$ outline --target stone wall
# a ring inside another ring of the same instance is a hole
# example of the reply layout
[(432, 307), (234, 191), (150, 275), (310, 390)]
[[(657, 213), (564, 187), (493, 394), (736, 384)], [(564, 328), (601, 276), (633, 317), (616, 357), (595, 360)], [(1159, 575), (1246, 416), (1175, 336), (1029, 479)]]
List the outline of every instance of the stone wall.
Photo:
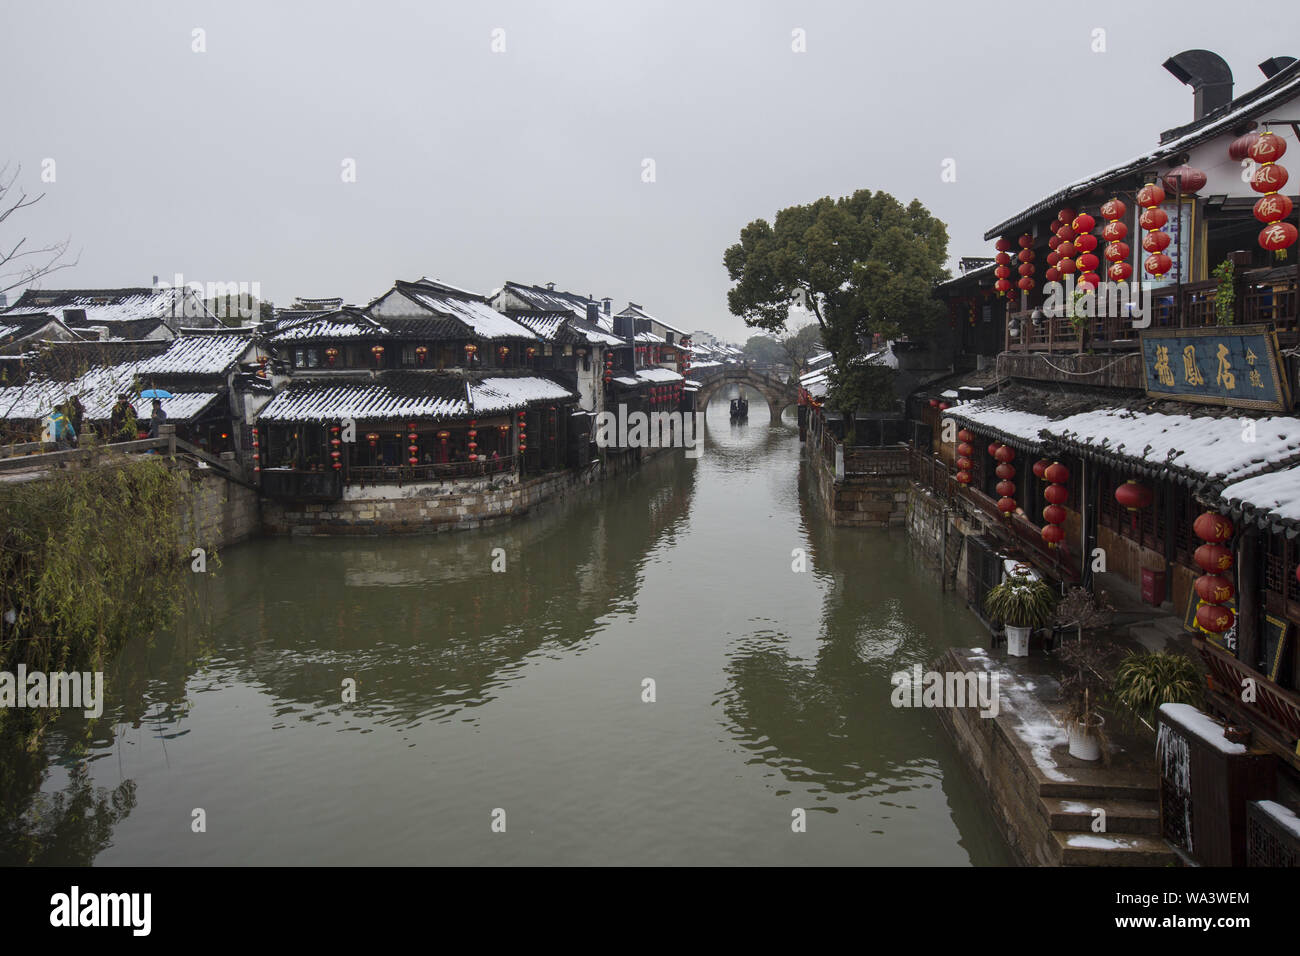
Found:
[(260, 532), (259, 494), (252, 488), (229, 479), (211, 469), (191, 468), (184, 472), (188, 490), (184, 507), (183, 541), (187, 544), (192, 540), (197, 546), (212, 550), (222, 548), (246, 539)]
[(262, 529), (271, 534), (369, 534), (422, 533), (472, 529), (526, 513), (539, 503), (585, 487), (602, 478), (602, 465), (598, 460), (581, 469), (517, 481), (500, 481), (447, 493), (434, 486), (398, 486), (374, 485), (351, 493), (338, 501), (322, 503), (299, 503), (262, 500)]
[(811, 435), (808, 445), (810, 465), (814, 473), (827, 519), (835, 526), (868, 527), (904, 526), (907, 521), (907, 501), (912, 482), (909, 476), (850, 476), (836, 480), (832, 465), (827, 459), (820, 440), (821, 434)]

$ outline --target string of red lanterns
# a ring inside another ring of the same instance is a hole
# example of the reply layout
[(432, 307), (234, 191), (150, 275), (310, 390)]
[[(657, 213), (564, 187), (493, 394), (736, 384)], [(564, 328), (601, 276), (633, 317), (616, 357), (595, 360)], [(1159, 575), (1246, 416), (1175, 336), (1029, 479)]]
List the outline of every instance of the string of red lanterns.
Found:
[(1291, 214), (1292, 206), (1290, 199), (1280, 193), (1289, 177), (1286, 169), (1277, 162), (1286, 153), (1287, 140), (1265, 129), (1248, 148), (1249, 156), (1258, 164), (1251, 180), (1252, 189), (1265, 194), (1255, 205), (1255, 217), (1265, 224), (1258, 237), (1259, 244), (1266, 250), (1274, 252), (1278, 259), (1286, 259), (1286, 249), (1297, 241), (1297, 227), (1283, 220)]
[(1017, 256), (1020, 263), (1018, 270), (1021, 278), (1017, 282), (1019, 289), (1026, 294), (1033, 291), (1036, 284), (1034, 278), (1035, 268), (1034, 263), (1035, 255), (1032, 236), (1027, 233), (1019, 238), (1018, 243), (1021, 248)]
[(1049, 503), (1044, 508), (1042, 514), (1045, 523), (1040, 533), (1049, 548), (1055, 548), (1064, 540), (1065, 534), (1062, 526), (1068, 516), (1064, 505), (1070, 499), (1067, 484), (1069, 477), (1068, 468), (1054, 460), (1051, 464), (1044, 464), (1042, 478), (1049, 483), (1043, 492), (1043, 498)]
[(412, 422), (408, 424), (408, 453), (409, 451), (408, 463), (413, 467), (418, 464), (418, 434), (416, 430), (416, 424)]
[(259, 430), (256, 426), (251, 429), (252, 455), (253, 464), (252, 468), (254, 475), (259, 474), (261, 470), (261, 464)]
[(1064, 207), (1058, 211), (1054, 236), (1056, 240), (1055, 251), (1058, 257), (1055, 266), (1057, 282), (1063, 276), (1074, 274), (1078, 268), (1075, 260), (1076, 252), (1073, 240), (1076, 234), (1072, 224), (1077, 215), (1071, 207)]
[(1102, 231), (1102, 238), (1108, 242), (1103, 256), (1110, 264), (1107, 270), (1108, 277), (1114, 281), (1126, 281), (1133, 275), (1133, 269), (1129, 261), (1131, 254), (1130, 246), (1124, 241), (1127, 235), (1127, 225), (1122, 221), (1127, 212), (1127, 206), (1115, 196), (1101, 206), (1100, 212), (1106, 223)]
[(1072, 243), (1076, 256), (1075, 265), (1079, 274), (1078, 287), (1093, 292), (1100, 284), (1100, 277), (1096, 272), (1101, 260), (1095, 253), (1099, 240), (1092, 233), (1096, 225), (1096, 219), (1091, 215), (1084, 212), (1078, 214), (1071, 222), (1071, 227), (1075, 234)]
[(469, 420), (468, 439), (467, 447), (469, 452), (468, 458), (472, 463), (478, 459), (476, 452), (478, 446), (476, 440), (477, 436), (476, 419)]
[(994, 271), (997, 278), (994, 288), (999, 296), (1007, 296), (1012, 288), (1012, 284), (1010, 280), (1011, 272), (1010, 265), (1012, 260), (1010, 254), (1012, 246), (1009, 240), (1005, 238), (999, 238), (996, 243), (997, 252), (995, 256), (996, 267)]
[(995, 443), (996, 447), (992, 454), (999, 463), (995, 470), (995, 474), (1000, 480), (995, 488), (1000, 497), (997, 503), (998, 509), (1008, 520), (1018, 507), (1014, 497), (1016, 487), (1013, 479), (1016, 473), (1014, 466), (1010, 464), (1015, 459), (1015, 450), (1008, 445)]
[(1139, 218), (1139, 226), (1148, 232), (1142, 242), (1143, 249), (1149, 253), (1144, 262), (1144, 268), (1149, 275), (1160, 277), (1167, 273), (1172, 267), (1172, 259), (1163, 251), (1170, 245), (1170, 235), (1162, 230), (1168, 222), (1168, 215), (1159, 205), (1164, 202), (1165, 194), (1164, 189), (1156, 183), (1149, 183), (1139, 190), (1136, 197), (1138, 205), (1144, 208)]
[(523, 409), (518, 412), (519, 444), (519, 451), (522, 455), (526, 450), (526, 413)]
[(1193, 531), (1204, 543), (1194, 551), (1194, 562), (1206, 573), (1196, 579), (1195, 588), (1199, 601), (1195, 618), (1197, 625), (1207, 632), (1220, 634), (1230, 629), (1236, 621), (1232, 610), (1224, 605), (1233, 598), (1235, 589), (1231, 578), (1224, 573), (1230, 571), (1234, 562), (1232, 551), (1222, 543), (1231, 539), (1234, 530), (1231, 522), (1224, 516), (1208, 511), (1197, 518), (1193, 525)]
[(341, 440), (339, 436), (340, 430), (340, 426), (331, 426), (330, 431), (331, 435), (330, 444), (332, 448), (330, 455), (332, 462), (332, 467), (335, 471), (341, 469)]

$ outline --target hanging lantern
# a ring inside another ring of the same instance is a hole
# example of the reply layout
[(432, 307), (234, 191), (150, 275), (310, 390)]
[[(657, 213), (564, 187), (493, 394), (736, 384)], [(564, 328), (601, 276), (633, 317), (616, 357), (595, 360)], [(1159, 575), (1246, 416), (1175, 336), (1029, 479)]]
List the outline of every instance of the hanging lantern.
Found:
[(1129, 258), (1131, 251), (1127, 243), (1120, 241), (1116, 241), (1109, 244), (1104, 251), (1104, 255), (1107, 260), (1112, 263), (1125, 261)]
[(1151, 505), (1153, 498), (1153, 493), (1151, 489), (1134, 479), (1130, 479), (1115, 489), (1114, 496), (1117, 502), (1131, 512), (1145, 508)]
[(417, 360), (420, 365), (424, 365), (426, 362), (429, 350), (426, 346), (420, 345), (415, 348), (415, 353)]
[(997, 452), (1001, 445), (1000, 443), (995, 441), (988, 446), (988, 454), (992, 457), (996, 458)]
[(1047, 524), (1041, 530), (1041, 536), (1050, 548), (1055, 548), (1064, 540), (1065, 534), (1063, 529), (1058, 524)]
[(1012, 260), (1010, 254), (1006, 252), (999, 252), (994, 256), (995, 265), (1003, 267), (1009, 266)]
[(1043, 476), (1048, 482), (1063, 485), (1069, 481), (1069, 470), (1059, 462), (1055, 461), (1045, 467)]
[(329, 366), (334, 366), (339, 354), (338, 348), (334, 347), (330, 347), (325, 349), (325, 356)]
[(973, 468), (973, 460), (969, 457), (964, 456), (956, 459), (955, 465), (959, 471), (971, 471)]
[(1072, 222), (1076, 215), (1075, 211), (1070, 207), (1064, 207), (1058, 212), (1057, 221), (1062, 224), (1068, 224)]
[(998, 448), (994, 456), (999, 462), (1007, 463), (1015, 460), (1015, 451), (1011, 446), (1003, 444)]
[(1077, 236), (1073, 243), (1076, 252), (1083, 253), (1094, 252), (1100, 242), (1095, 235), (1089, 233)]
[[(528, 346), (525, 350), (526, 356), (529, 360), (533, 359), (536, 354), (536, 348), (532, 346)], [(586, 354), (581, 349), (579, 354)]]
[(477, 345), (473, 343), (467, 343), (464, 348), (467, 359), (467, 363), (471, 362), (473, 358), (476, 354), (478, 349)]
[(383, 357), (385, 349), (383, 345), (374, 345), (371, 349), (373, 360), (377, 366), (382, 364)]
[(377, 447), (377, 443), (380, 437), (379, 433), (370, 432), (372, 433), (367, 433), (366, 438), (368, 443), (372, 449)]
[(1107, 269), (1107, 275), (1114, 281), (1126, 281), (1133, 275), (1133, 267), (1127, 262), (1115, 262)]
[(957, 434), (958, 441), (964, 443), (973, 443), (975, 440), (975, 435), (968, 430), (963, 428)]
[(1261, 222), (1267, 224), (1283, 220), (1290, 216), (1294, 208), (1292, 200), (1286, 195), (1279, 193), (1270, 193), (1257, 200), (1253, 210), (1255, 217)]
[(1013, 287), (1007, 278), (999, 278), (995, 284), (994, 287), (998, 294), (1004, 296)]
[(1127, 237), (1128, 231), (1127, 226), (1123, 221), (1116, 220), (1107, 223), (1103, 228), (1102, 235), (1103, 239), (1109, 242), (1113, 242), (1123, 240)]
[(1064, 485), (1052, 483), (1048, 485), (1043, 492), (1044, 499), (1050, 503), (1055, 504), (1063, 505), (1068, 501), (1069, 497), (1068, 489)]
[(1045, 472), (1050, 463), (1045, 459), (1040, 459), (1034, 463), (1031, 469), (1036, 478), (1045, 479)]
[(1073, 258), (1079, 253), (1072, 239), (1060, 243), (1056, 250), (1059, 254), (1058, 263), (1060, 259)]
[(1219, 544), (1211, 544), (1207, 543), (1197, 548), (1193, 555), (1194, 563), (1205, 572), (1211, 574), (1217, 574), (1231, 569), (1234, 563), (1234, 559), (1231, 550)]
[(1161, 253), (1155, 253), (1148, 256), (1144, 261), (1144, 268), (1149, 274), (1159, 277), (1169, 272), (1172, 267), (1172, 260), (1167, 254)]
[(996, 242), (995, 247), (997, 251), (1005, 253), (1011, 251), (1012, 246), (1009, 240), (1005, 238), (999, 238)]
[(1202, 603), (1197, 610), (1195, 618), (1197, 624), (1207, 632), (1221, 634), (1231, 629), (1235, 622), (1235, 614), (1230, 608), (1211, 603)]
[(440, 442), (444, 445), (446, 444), (450, 436), (450, 432), (446, 430), (441, 430), (437, 432), (437, 436)]
[(1000, 462), (995, 469), (996, 476), (1002, 479), (1010, 479), (1014, 477), (1016, 473), (1016, 469), (1009, 462)]
[(1143, 239), (1142, 244), (1144, 251), (1151, 253), (1159, 253), (1164, 251), (1171, 243), (1171, 238), (1168, 233), (1161, 231), (1154, 231), (1147, 234)]
[(956, 448), (957, 457), (972, 458), (974, 453), (972, 445), (967, 442), (963, 441)]
[(1003, 497), (998, 500), (997, 507), (1004, 517), (1009, 518), (1016, 510), (1018, 506), (1014, 498), (1008, 497)]
[(1222, 575), (1212, 574), (1205, 574), (1195, 580), (1195, 589), (1199, 599), (1210, 604), (1224, 604), (1233, 599), (1235, 592), (1235, 588), (1230, 578)]
[(1138, 206), (1146, 208), (1158, 206), (1164, 202), (1165, 198), (1165, 192), (1160, 186), (1154, 183), (1145, 184), (1138, 192), (1136, 198)]
[(1051, 282), (1055, 282), (1059, 281), (1061, 277), (1061, 271), (1057, 268), (1053, 267), (1045, 270), (1044, 276), (1046, 281)]
[(1261, 247), (1276, 254), (1277, 258), (1286, 259), (1286, 250), (1297, 241), (1297, 228), (1289, 222), (1276, 222), (1268, 225), (1260, 232), (1258, 240)]
[(1069, 275), (1075, 273), (1076, 267), (1074, 260), (1071, 258), (1063, 256), (1057, 265), (1058, 272), (1063, 275)]
[(1045, 522), (1049, 524), (1059, 525), (1064, 523), (1067, 517), (1067, 513), (1065, 508), (1058, 504), (1050, 504), (1044, 507), (1042, 514)]
[(1167, 213), (1159, 207), (1146, 208), (1140, 215), (1139, 220), (1139, 226), (1145, 230), (1158, 230), (1163, 228), (1168, 222), (1169, 218)]
[(1215, 512), (1206, 511), (1197, 518), (1193, 525), (1193, 532), (1202, 540), (1207, 542), (1216, 543), (1229, 540), (1232, 536), (1234, 529), (1231, 521), (1226, 517)]
[(955, 479), (959, 484), (967, 485), (971, 483), (972, 477), (968, 470), (962, 470), (957, 472)]
[(996, 492), (1000, 497), (1007, 498), (1014, 498), (1016, 491), (1016, 487), (1015, 483), (1009, 480), (1004, 480), (997, 483), (995, 488)]
[(1250, 132), (1237, 138), (1230, 144), (1228, 152), (1231, 159), (1238, 162), (1247, 159), (1250, 155), (1250, 149), (1261, 134), (1257, 132)]
[(1117, 198), (1111, 198), (1100, 206), (1100, 211), (1102, 218), (1108, 221), (1117, 221), (1123, 219), (1127, 211), (1127, 207), (1122, 201)]
[(1206, 185), (1208, 178), (1204, 172), (1186, 164), (1182, 164), (1169, 171), (1163, 178), (1164, 187), (1170, 192), (1186, 195), (1195, 194)]

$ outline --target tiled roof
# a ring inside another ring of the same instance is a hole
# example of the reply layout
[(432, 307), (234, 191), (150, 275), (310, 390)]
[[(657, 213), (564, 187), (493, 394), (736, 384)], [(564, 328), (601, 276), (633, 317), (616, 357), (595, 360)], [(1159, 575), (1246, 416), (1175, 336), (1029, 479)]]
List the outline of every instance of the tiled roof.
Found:
[[(397, 289), (408, 298), (430, 312), (456, 319), (475, 336), (490, 340), (509, 338), (536, 338), (531, 331), (491, 307), (483, 298), (428, 280), (422, 280), (417, 283), (398, 282)], [(381, 317), (387, 323), (388, 315)]]
[(482, 414), (517, 409), (538, 401), (566, 401), (577, 398), (571, 391), (548, 379), (537, 377), (519, 377), (515, 378), (486, 378), (471, 384), (470, 389), (473, 411)]
[(683, 381), (683, 376), (674, 371), (666, 368), (655, 367), (637, 370), (636, 376), (641, 382), (658, 384), (671, 383)]
[(0, 345), (5, 345), (29, 337), (52, 323), (63, 325), (55, 314), (41, 312), (33, 313), (0, 313)]
[(512, 319), (527, 328), (543, 341), (555, 341), (560, 332), (573, 317), (572, 313), (566, 312), (551, 312), (536, 311), (532, 312), (513, 312), (507, 313)]
[(346, 417), (357, 419), (454, 418), (467, 416), (468, 410), (465, 380), (456, 374), (385, 373), (378, 381), (293, 381), (260, 411), (260, 421), (337, 421)]
[(269, 337), (270, 341), (277, 343), (295, 341), (372, 337), (383, 335), (388, 332), (383, 324), (357, 310), (340, 310), (331, 312), (311, 314), (278, 326)]
[(137, 362), (134, 370), (141, 376), (190, 374), (201, 375), (221, 375), (228, 371), (252, 346), (253, 340), (249, 333), (200, 333), (181, 336), (174, 340), (163, 353)]
[(11, 311), (30, 311), (41, 310), (62, 313), (68, 309), (79, 309), (85, 312), (84, 324), (98, 324), (137, 320), (146, 318), (159, 319), (213, 318), (192, 290), (185, 288), (165, 288), (137, 287), (135, 288), (91, 290), (26, 290)]
[(586, 318), (588, 313), (587, 308), (589, 303), (599, 304), (594, 300), (582, 295), (512, 282), (507, 282), (505, 288), (518, 298), (528, 303), (533, 310), (548, 312), (564, 312)]

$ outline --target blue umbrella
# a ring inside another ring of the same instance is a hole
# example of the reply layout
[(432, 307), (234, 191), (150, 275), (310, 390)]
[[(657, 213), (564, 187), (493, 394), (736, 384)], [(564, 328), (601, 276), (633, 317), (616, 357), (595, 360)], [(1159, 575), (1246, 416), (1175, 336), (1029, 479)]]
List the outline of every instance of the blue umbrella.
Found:
[(168, 399), (173, 398), (173, 394), (163, 389), (152, 388), (142, 391), (140, 394), (142, 398), (149, 399)]

